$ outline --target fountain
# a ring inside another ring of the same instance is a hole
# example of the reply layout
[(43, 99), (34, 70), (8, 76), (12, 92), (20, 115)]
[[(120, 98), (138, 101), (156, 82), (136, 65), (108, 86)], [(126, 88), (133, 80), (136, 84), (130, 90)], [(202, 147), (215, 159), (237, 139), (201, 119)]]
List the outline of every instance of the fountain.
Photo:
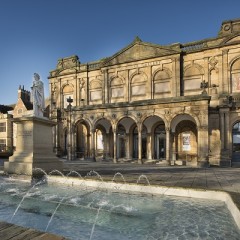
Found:
[[(74, 171), (70, 172), (65, 176), (59, 171), (53, 171), (48, 174), (39, 168), (34, 170), (43, 174), (43, 181), (35, 180), (32, 184), (14, 179), (2, 177), (0, 187), (0, 220), (49, 232), (64, 236), (70, 239), (122, 239), (210, 239), (214, 238), (225, 239), (240, 239), (240, 232), (224, 201), (217, 201), (223, 198), (222, 192), (214, 192), (215, 199), (209, 201), (209, 193), (198, 191), (202, 199), (188, 198), (195, 195), (194, 191), (180, 189), (162, 188), (151, 185), (146, 175), (141, 175), (135, 184), (128, 184), (121, 173), (116, 173), (110, 182), (105, 182), (99, 173), (91, 171), (84, 177)], [(117, 182), (116, 177), (123, 179)], [(97, 181), (89, 178), (97, 177)], [(172, 195), (182, 195), (178, 197)]]

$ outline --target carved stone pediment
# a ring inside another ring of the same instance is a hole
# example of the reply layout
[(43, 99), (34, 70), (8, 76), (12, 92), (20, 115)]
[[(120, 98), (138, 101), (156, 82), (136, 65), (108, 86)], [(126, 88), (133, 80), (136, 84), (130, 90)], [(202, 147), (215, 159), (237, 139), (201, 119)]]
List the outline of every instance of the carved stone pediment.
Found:
[(74, 55), (75, 56), (72, 56), (61, 59), (58, 60), (57, 69), (69, 69), (79, 67), (80, 64), (78, 56)]
[(147, 59), (150, 58), (162, 56), (175, 54), (179, 53), (179, 50), (175, 47), (171, 46), (167, 46), (169, 47), (149, 43), (143, 42), (138, 38), (136, 38), (132, 43), (112, 56), (113, 57), (110, 57), (105, 61), (103, 65), (105, 66), (118, 64)]

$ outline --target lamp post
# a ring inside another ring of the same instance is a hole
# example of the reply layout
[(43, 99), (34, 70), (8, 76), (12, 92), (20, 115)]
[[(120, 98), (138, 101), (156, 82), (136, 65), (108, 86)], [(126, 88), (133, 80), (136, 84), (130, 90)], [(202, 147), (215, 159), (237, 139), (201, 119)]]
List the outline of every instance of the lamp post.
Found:
[(67, 108), (68, 114), (69, 112), (68, 127), (68, 153), (67, 158), (70, 162), (72, 159), (72, 128), (71, 119), (72, 105), (71, 105), (73, 101), (73, 99), (69, 96), (67, 99), (68, 104)]

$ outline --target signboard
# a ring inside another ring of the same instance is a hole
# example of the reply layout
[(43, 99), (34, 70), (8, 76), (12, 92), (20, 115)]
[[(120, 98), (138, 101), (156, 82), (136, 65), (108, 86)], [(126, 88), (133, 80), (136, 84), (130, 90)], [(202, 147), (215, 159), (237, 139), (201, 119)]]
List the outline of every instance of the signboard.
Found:
[(182, 150), (185, 151), (189, 151), (191, 150), (190, 139), (190, 133), (183, 133), (182, 136)]

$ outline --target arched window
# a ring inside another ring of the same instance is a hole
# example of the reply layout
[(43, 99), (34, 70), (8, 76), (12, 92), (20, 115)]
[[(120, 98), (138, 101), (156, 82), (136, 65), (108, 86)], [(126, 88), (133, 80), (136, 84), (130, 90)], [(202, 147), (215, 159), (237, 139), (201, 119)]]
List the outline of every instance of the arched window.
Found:
[(200, 94), (202, 90), (201, 90), (200, 86), (203, 79), (204, 74), (203, 73), (203, 69), (199, 66), (194, 64), (186, 69), (184, 73), (184, 84), (183, 82), (184, 95), (189, 95)]
[(232, 93), (240, 93), (240, 58), (234, 62), (231, 68), (231, 87)]
[(63, 90), (63, 95), (62, 93), (63, 99), (62, 98), (63, 107), (66, 108), (67, 108), (68, 105), (67, 98), (71, 97), (73, 100), (73, 101), (72, 105), (75, 106), (75, 101), (73, 97), (73, 88), (72, 86), (68, 84), (69, 85), (66, 85), (64, 86), (62, 92)]
[(167, 71), (163, 70), (162, 71), (158, 71), (154, 76), (154, 80), (153, 78), (154, 84), (153, 82), (154, 86), (153, 90), (154, 92), (154, 98), (167, 97), (167, 95), (171, 93), (171, 79), (170, 75)]
[(146, 89), (147, 77), (144, 73), (140, 73), (135, 75), (134, 75), (131, 80), (131, 100), (139, 100), (146, 96)]
[(90, 90), (89, 88), (90, 94), (90, 101), (96, 103), (96, 102), (98, 103), (102, 101), (102, 82), (98, 80), (94, 80), (90, 82)]
[(113, 78), (110, 85), (111, 89), (111, 93), (110, 91), (111, 97), (111, 102), (120, 102), (124, 100), (124, 82), (118, 77), (114, 78)]

